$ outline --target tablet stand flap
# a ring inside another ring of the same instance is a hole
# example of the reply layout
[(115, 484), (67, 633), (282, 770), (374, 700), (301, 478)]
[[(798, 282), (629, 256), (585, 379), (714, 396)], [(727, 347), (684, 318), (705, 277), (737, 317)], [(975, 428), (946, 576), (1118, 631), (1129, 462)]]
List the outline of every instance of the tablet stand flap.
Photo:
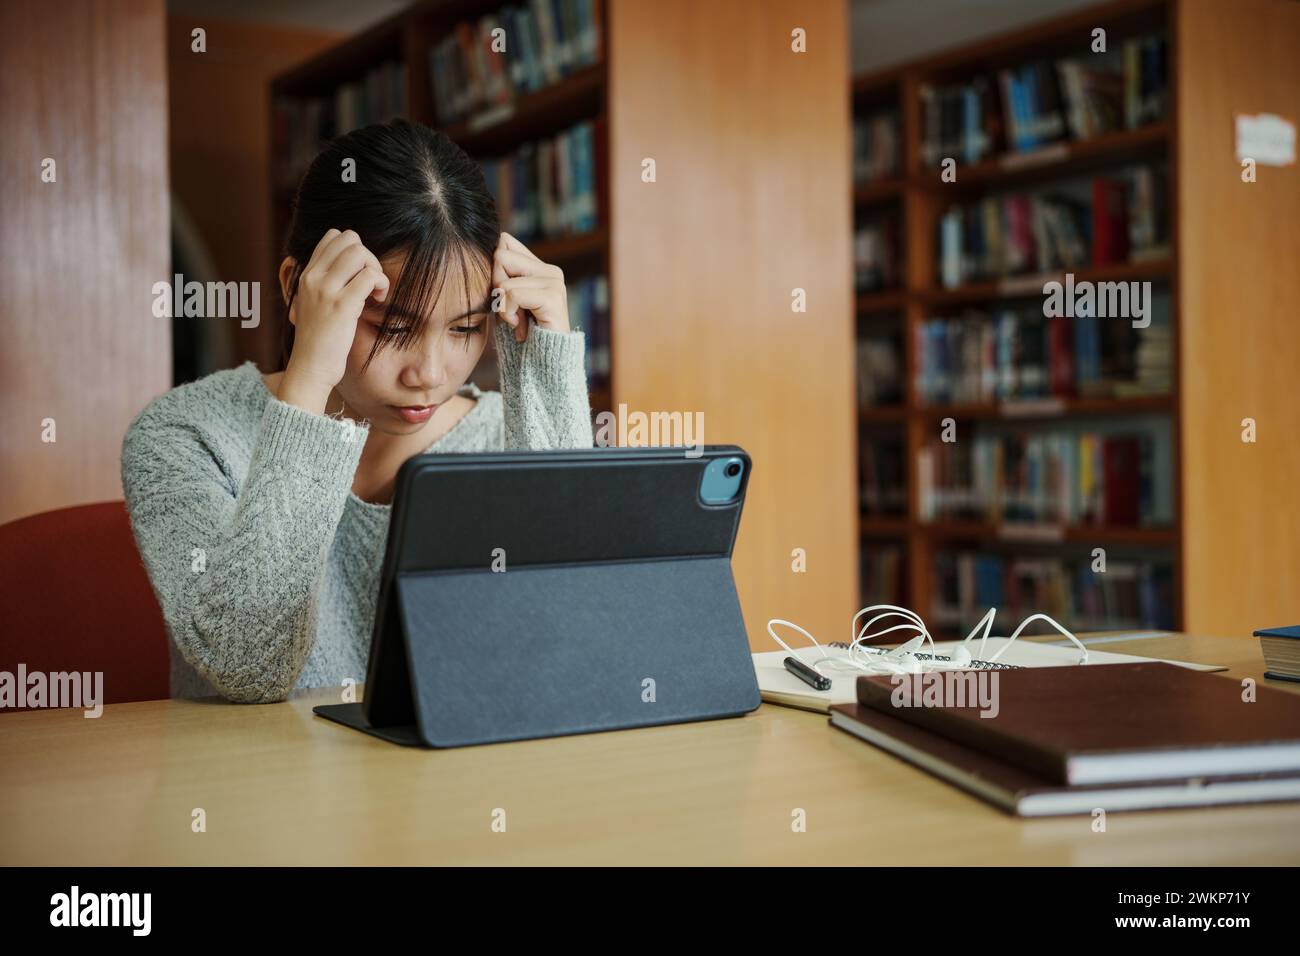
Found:
[(517, 566), (495, 572), (485, 568), (400, 575), (395, 584), (420, 737), (431, 746), (444, 747), (609, 730), (740, 715), (759, 707), (760, 698), (728, 555), (553, 566)]

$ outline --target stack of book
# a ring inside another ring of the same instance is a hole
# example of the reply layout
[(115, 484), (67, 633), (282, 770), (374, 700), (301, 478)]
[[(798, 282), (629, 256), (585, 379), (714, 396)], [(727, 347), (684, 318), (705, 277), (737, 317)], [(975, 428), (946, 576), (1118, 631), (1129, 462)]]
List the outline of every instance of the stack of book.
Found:
[(1238, 681), (1160, 661), (1087, 666), (1030, 667), (992, 672), (858, 677), (856, 703), (831, 705), (830, 725), (858, 737), (1005, 810), (1022, 816), (1043, 816), (1300, 799), (1300, 697), (1265, 687), (1244, 704)]
[(1142, 126), (1163, 120), (1168, 106), (1167, 42), (1163, 34), (1125, 40), (1119, 49), (1053, 61), (1037, 61), (998, 71), (993, 81), (981, 75), (965, 83), (922, 87), (922, 162), (931, 168), (950, 158), (966, 164), (975, 163), (997, 149), (1015, 154), (1066, 140), (1086, 140), (1105, 133)]
[(976, 281), (1157, 258), (1168, 254), (1168, 223), (1163, 171), (1155, 167), (1137, 167), (1109, 177), (1059, 184), (1051, 194), (1012, 193), (984, 198), (978, 202), (950, 207), (938, 220), (938, 268), (943, 286), (950, 288)]
[(863, 222), (857, 226), (854, 238), (855, 284), (858, 292), (868, 292), (894, 288), (900, 284), (901, 278), (899, 255), (900, 236), (897, 216), (888, 214), (872, 220)]
[(904, 444), (901, 437), (874, 437), (859, 444), (860, 498), (861, 509), (864, 514), (876, 516), (899, 516), (905, 514), (907, 505), (905, 458)]
[(1134, 330), (1139, 342), (1134, 353), (1133, 381), (1116, 381), (1112, 385), (1114, 395), (1121, 398), (1146, 395), (1167, 394), (1171, 392), (1173, 379), (1172, 330), (1168, 324), (1153, 322), (1149, 327)]
[(1002, 98), (1007, 149), (1017, 151), (1025, 151), (1066, 138), (1067, 131), (1064, 116), (1064, 105), (1050, 63), (1041, 61), (1013, 69), (1005, 69), (999, 72), (998, 80)]
[(1172, 385), (1172, 343), (1168, 320), (1169, 298), (1167, 289), (1152, 292), (1148, 327), (1134, 328), (1131, 319), (1084, 316), (1046, 318), (1037, 304), (1009, 306), (989, 312), (970, 309), (957, 316), (929, 318), (916, 326), (916, 392), (923, 404), (978, 403), (1052, 397), (1113, 398), (1168, 394)]
[(943, 287), (954, 288), (970, 282), (1086, 266), (1090, 261), (1090, 210), (1088, 204), (1066, 195), (1033, 195), (1023, 193), (987, 198), (976, 203), (953, 206), (938, 221), (939, 272)]
[(598, 0), (533, 0), (528, 4), (508, 5), (475, 21), (462, 21), (427, 52), (432, 89), (438, 121), (445, 126), (470, 116), (485, 119), (495, 117), (498, 110), (507, 109), (519, 94), (534, 92), (598, 61), (601, 47), (601, 6)]
[(922, 447), (917, 460), (920, 517), (1066, 526), (1165, 527), (1172, 523), (1172, 452), (1167, 422), (1129, 433), (1060, 430), (969, 435), (956, 442), (936, 442)]
[(359, 81), (340, 85), (332, 94), (313, 97), (278, 97), (273, 108), (273, 135), (272, 154), (278, 158), (275, 172), (276, 186), (283, 189), (294, 188), (326, 141), (372, 123), (384, 123), (407, 114), (407, 78), (405, 64), (389, 62), (374, 68)]
[(1127, 41), (1122, 45), (1124, 88), (1124, 111), (1125, 123), (1128, 128), (1134, 128), (1163, 119), (1167, 113), (1169, 96), (1168, 91), (1168, 49), (1167, 38), (1161, 34)]
[(1122, 60), (1114, 55), (1091, 54), (1085, 58), (1069, 58), (1057, 62), (1056, 69), (1060, 88), (1066, 103), (1066, 116), (1071, 136), (1077, 140), (1086, 140), (1095, 136), (1125, 128), (1125, 85)]
[(1169, 251), (1168, 183), (1165, 168), (1158, 166), (1140, 166), (1129, 171), (1128, 206), (1127, 217), (1129, 235), (1129, 261), (1140, 261), (1167, 256)]
[(855, 184), (862, 185), (897, 175), (900, 167), (900, 124), (897, 111), (888, 111), (865, 117), (855, 117), (853, 125), (854, 147), (853, 162)]
[(578, 124), (552, 138), (527, 143), (510, 155), (481, 162), (485, 178), (495, 200), (503, 229), (524, 241), (588, 232), (597, 228), (599, 221), (598, 197), (604, 157), (597, 155), (598, 144), (604, 140), (591, 120)]
[(933, 567), (934, 623), (964, 636), (977, 624), (991, 606), (1000, 609), (994, 624), (995, 633), (1009, 633), (1019, 622), (1034, 613), (1045, 613), (1074, 631), (1173, 629), (1173, 574), (1170, 562), (1108, 555), (1104, 571), (1093, 571), (1093, 556), (1015, 556), (975, 551), (953, 551), (936, 554)]
[(898, 334), (870, 334), (857, 339), (857, 377), (859, 406), (865, 408), (875, 406), (901, 403), (903, 399), (903, 376), (901, 343)]
[(1168, 255), (1166, 185), (1164, 169), (1158, 166), (1139, 166), (1126, 171), (1119, 177), (1097, 178), (1092, 181), (1091, 223), (1092, 264), (1097, 266), (1164, 257)]
[(982, 159), (1001, 145), (1001, 117), (997, 109), (994, 91), (985, 77), (976, 77), (972, 82), (941, 87), (923, 86), (920, 90), (923, 138), (921, 146), (922, 161), (925, 166), (937, 166), (945, 159), (954, 159), (961, 163), (972, 164)]

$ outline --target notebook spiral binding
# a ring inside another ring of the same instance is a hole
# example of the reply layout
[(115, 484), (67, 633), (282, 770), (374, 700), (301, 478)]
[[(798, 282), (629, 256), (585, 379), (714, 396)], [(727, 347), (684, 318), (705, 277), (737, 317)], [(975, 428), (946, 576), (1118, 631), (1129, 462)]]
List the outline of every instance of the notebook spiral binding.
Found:
[[(971, 669), (999, 670), (1004, 669), (1024, 669), (1023, 665), (1004, 664), (1004, 663), (972, 659), (967, 666)], [(943, 662), (950, 662), (951, 658), (945, 655), (935, 655), (924, 653), (915, 653), (915, 657), (919, 660), (933, 660)], [(886, 654), (888, 649), (859, 645), (858, 650), (863, 653), (876, 654)], [(833, 641), (828, 643), (826, 647), (848, 650), (850, 645), (846, 642)]]

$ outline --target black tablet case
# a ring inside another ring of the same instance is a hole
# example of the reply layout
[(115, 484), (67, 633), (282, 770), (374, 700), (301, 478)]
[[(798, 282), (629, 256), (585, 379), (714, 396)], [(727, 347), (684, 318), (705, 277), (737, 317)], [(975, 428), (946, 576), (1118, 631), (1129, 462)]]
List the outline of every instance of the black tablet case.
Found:
[[(737, 446), (706, 446), (699, 457), (686, 457), (683, 448), (629, 448), (416, 456), (399, 470), (363, 704), (318, 705), (314, 713), (397, 743), (447, 747), (629, 728), (742, 715), (759, 707), (760, 697), (730, 563), (752, 463)], [(698, 492), (705, 467), (715, 458), (740, 458), (745, 466), (738, 495), (725, 504), (704, 504)], [(496, 548), (504, 549), (506, 571), (491, 569)], [(644, 700), (646, 678), (654, 680), (654, 702)]]

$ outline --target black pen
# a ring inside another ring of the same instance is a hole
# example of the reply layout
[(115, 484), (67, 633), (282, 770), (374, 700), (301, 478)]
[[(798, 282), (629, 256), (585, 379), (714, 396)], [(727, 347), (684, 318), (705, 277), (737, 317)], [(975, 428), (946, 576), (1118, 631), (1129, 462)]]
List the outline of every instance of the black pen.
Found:
[(831, 679), (823, 675), (794, 657), (786, 657), (783, 662), (787, 670), (818, 691), (829, 691), (833, 685)]

